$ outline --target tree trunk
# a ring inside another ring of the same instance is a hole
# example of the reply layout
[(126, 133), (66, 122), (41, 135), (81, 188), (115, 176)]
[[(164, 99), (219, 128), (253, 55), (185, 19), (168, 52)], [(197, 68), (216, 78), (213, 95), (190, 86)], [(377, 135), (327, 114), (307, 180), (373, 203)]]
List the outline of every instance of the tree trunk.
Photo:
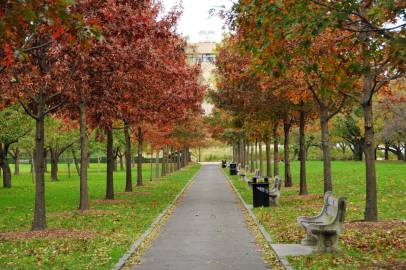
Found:
[(49, 172), (48, 169), (47, 156), (48, 154), (46, 149), (44, 149), (44, 172), (47, 173)]
[(168, 175), (169, 173), (169, 146), (166, 145), (165, 148), (165, 153), (166, 151), (165, 158), (165, 170), (166, 170), (165, 174)]
[(2, 177), (3, 175), (3, 188), (11, 188), (12, 185), (11, 180), (11, 172), (8, 161), (7, 157), (8, 149), (9, 146), (7, 145), (0, 144), (0, 165), (3, 172)]
[(3, 163), (2, 167), (3, 175), (3, 187), (6, 188), (11, 188), (12, 186), (11, 176), (11, 172), (9, 164), (7, 160), (6, 159)]
[[(79, 174), (80, 178), (80, 197), (79, 210), (84, 211), (89, 209), (88, 183), (88, 179), (89, 151), (89, 146), (87, 126), (86, 106), (85, 102), (81, 99), (80, 108), (80, 114), (79, 118), (80, 122), (80, 134), (81, 162)], [(76, 169), (78, 169), (76, 162), (75, 163)]]
[(355, 142), (353, 145), (353, 150), (352, 148), (353, 154), (353, 159), (356, 160), (361, 161), (363, 160), (364, 144), (365, 143), (364, 138), (359, 139), (361, 140)]
[(45, 230), (47, 226), (46, 219), (45, 194), (45, 181), (44, 177), (45, 171), (45, 144), (44, 139), (45, 135), (44, 128), (44, 105), (43, 94), (42, 89), (40, 92), (37, 109), (36, 127), (35, 144), (35, 183), (36, 187), (35, 200), (35, 204), (34, 217), (32, 227), (33, 231)]
[(270, 177), (272, 176), (271, 160), (270, 149), (270, 144), (269, 137), (267, 136), (265, 137), (266, 151), (266, 156), (267, 176)]
[(306, 155), (305, 134), (305, 113), (302, 109), (300, 112), (299, 134), (299, 150), (300, 170), (300, 188), (299, 195), (306, 195), (308, 194), (306, 177)]
[(259, 150), (259, 165), (260, 171), (260, 175), (262, 178), (264, 174), (262, 173), (264, 173), (263, 164), (262, 146), (262, 141), (260, 141), (258, 142)]
[(32, 149), (31, 154), (31, 167), (32, 181), (33, 185), (35, 182), (35, 157), (36, 157), (35, 153), (35, 149)]
[(321, 142), (323, 153), (323, 164), (324, 186), (324, 193), (328, 191), (332, 191), (333, 189), (332, 183), (331, 166), (330, 145), (328, 121), (329, 121), (328, 114), (328, 110), (325, 106), (321, 105), (320, 108), (320, 114), (321, 136)]
[(185, 167), (186, 165), (186, 149), (187, 148), (183, 147), (182, 152), (182, 167)]
[(245, 166), (243, 167), (248, 167), (249, 165), (249, 143), (247, 139), (245, 139), (244, 142), (244, 152), (245, 154), (244, 153)]
[(67, 168), (68, 178), (71, 178), (71, 172), (70, 163), (70, 159), (68, 159), (70, 158), (66, 159), (67, 164)]
[(120, 171), (124, 171), (124, 163), (123, 156), (121, 153), (119, 156), (120, 170)]
[(258, 168), (258, 141), (259, 140), (255, 139), (255, 170), (259, 169)]
[(274, 176), (279, 176), (279, 139), (278, 128), (278, 124), (277, 121), (274, 125), (273, 129), (274, 145)]
[(237, 161), (236, 152), (236, 143), (233, 143), (233, 147), (232, 145), (233, 151), (233, 162), (236, 162)]
[(291, 124), (289, 120), (287, 118), (284, 122), (284, 155), (285, 175), (285, 182), (284, 180), (285, 187), (290, 187), (293, 185), (292, 180), (290, 164), (290, 157), (289, 148), (290, 144), (289, 140)]
[(153, 177), (153, 152), (151, 149), (150, 160), (150, 181), (152, 181)]
[(132, 184), (132, 166), (131, 145), (131, 141), (129, 129), (130, 128), (128, 124), (126, 122), (124, 126), (125, 147), (125, 155), (126, 175), (126, 181), (125, 192), (131, 192), (133, 191)]
[(201, 147), (199, 147), (198, 150), (198, 162), (201, 162)]
[(158, 179), (159, 179), (159, 158), (160, 158), (159, 156), (160, 152), (158, 148), (156, 151), (155, 169), (155, 178)]
[[(363, 77), (362, 96), (361, 104), (363, 109), (364, 117), (364, 133), (365, 139), (364, 150), (366, 170), (366, 201), (364, 217), (365, 221), (378, 221), (377, 200), (376, 175), (375, 164), (375, 154), (374, 129), (373, 122), (374, 124), (372, 102), (376, 84), (376, 77), (373, 76), (374, 68), (371, 63), (368, 53), (370, 49), (368, 44), (372, 34), (368, 32), (360, 32), (359, 38), (362, 43), (361, 51), (361, 55), (363, 55), (362, 62), (362, 67), (364, 71)], [(368, 12), (370, 8), (368, 1), (361, 1), (360, 12), (363, 15), (368, 16)]]
[(384, 158), (386, 161), (389, 160), (389, 147), (390, 147), (389, 143), (385, 143)]
[(80, 168), (79, 163), (76, 156), (75, 150), (72, 147), (72, 154), (75, 166), (76, 171), (79, 176), (80, 176)]
[(177, 165), (179, 171), (181, 168), (181, 159), (180, 150), (177, 150)]
[(55, 149), (50, 149), (51, 161), (51, 181), (54, 182), (58, 180), (58, 164), (59, 158), (58, 151)]
[(18, 145), (16, 148), (16, 149), (14, 157), (13, 156), (14, 162), (14, 175), (19, 175), (19, 160), (20, 162), (19, 158), (20, 152)]
[(247, 159), (246, 144), (246, 140), (242, 140), (242, 151), (243, 162), (242, 164), (244, 169), (247, 163)]
[(113, 170), (115, 172), (117, 172), (117, 165), (118, 161), (117, 156), (117, 154), (113, 149), (114, 155)]
[(114, 180), (113, 176), (115, 159), (114, 157), (113, 142), (113, 132), (111, 128), (107, 130), (107, 150), (106, 154), (107, 158), (107, 178), (106, 195), (106, 199), (109, 200), (114, 200)]
[(137, 138), (138, 142), (138, 151), (137, 170), (137, 186), (141, 186), (143, 185), (142, 172), (142, 162), (143, 144), (143, 135), (141, 127), (138, 127), (138, 134)]
[(173, 147), (171, 147), (170, 150), (170, 173), (173, 173), (174, 171), (174, 154)]
[(163, 153), (162, 158), (161, 175), (163, 178), (166, 174), (165, 161), (165, 147), (162, 148)]
[(364, 148), (366, 169), (366, 198), (365, 215), (364, 217), (366, 221), (378, 221), (377, 200), (376, 173), (375, 164), (375, 152), (374, 137), (373, 116), (372, 101), (363, 104), (364, 117), (365, 129), (365, 144)]
[(254, 145), (251, 141), (250, 145), (251, 149), (250, 154), (250, 161), (251, 159), (250, 166), (250, 172), (253, 173), (254, 171)]

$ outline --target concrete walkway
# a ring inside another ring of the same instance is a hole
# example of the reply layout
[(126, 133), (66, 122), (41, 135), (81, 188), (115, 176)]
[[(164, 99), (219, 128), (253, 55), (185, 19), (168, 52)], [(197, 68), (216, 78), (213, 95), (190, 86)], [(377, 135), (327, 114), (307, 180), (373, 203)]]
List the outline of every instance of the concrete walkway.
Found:
[(267, 269), (261, 257), (259, 246), (255, 243), (255, 239), (248, 229), (243, 215), (238, 204), (238, 199), (229, 186), (218, 165), (204, 165), (185, 197), (172, 215), (160, 234), (146, 253), (140, 264), (133, 269), (140, 270), (226, 270), (262, 270)]

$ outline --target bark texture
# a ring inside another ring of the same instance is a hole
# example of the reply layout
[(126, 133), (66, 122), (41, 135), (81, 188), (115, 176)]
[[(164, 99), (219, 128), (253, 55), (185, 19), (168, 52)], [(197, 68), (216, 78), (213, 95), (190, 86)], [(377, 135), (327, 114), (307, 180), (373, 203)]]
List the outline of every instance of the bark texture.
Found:
[(328, 110), (324, 105), (320, 105), (320, 115), (321, 137), (321, 142), (323, 154), (323, 164), (324, 186), (324, 193), (328, 191), (332, 191), (333, 189), (332, 183), (331, 168), (331, 161), (330, 146), (329, 141), (330, 141), (329, 137), (330, 137), (329, 133), (328, 120), (329, 122)]
[(109, 200), (114, 200), (114, 181), (113, 177), (115, 158), (114, 159), (113, 140), (113, 133), (112, 129), (108, 129), (110, 130), (107, 130), (107, 151), (106, 155), (107, 157), (107, 164), (106, 187), (106, 199)]
[(87, 126), (86, 109), (86, 105), (83, 99), (80, 104), (80, 136), (81, 154), (80, 177), (80, 197), (79, 210), (84, 211), (89, 209), (88, 183), (88, 176), (89, 154), (89, 146)]
[(44, 122), (44, 114), (45, 106), (44, 101), (43, 90), (40, 90), (39, 98), (37, 106), (38, 113), (36, 118), (35, 145), (35, 179), (36, 191), (35, 198), (34, 217), (32, 227), (32, 231), (45, 230), (47, 226), (46, 219), (45, 194), (45, 181), (44, 177), (45, 169), (45, 144), (44, 137), (45, 139)]
[(290, 187), (293, 185), (292, 180), (291, 170), (290, 163), (290, 153), (289, 149), (290, 143), (289, 139), (291, 125), (290, 120), (286, 119), (284, 122), (284, 154), (285, 174), (285, 182), (284, 180), (285, 187)]
[(269, 177), (273, 176), (272, 175), (271, 156), (270, 151), (271, 153), (270, 144), (269, 136), (267, 136), (265, 137), (266, 151), (266, 164), (267, 168), (266, 171), (267, 173), (265, 174)]
[(308, 194), (306, 176), (306, 156), (305, 133), (305, 113), (302, 109), (300, 112), (299, 134), (299, 150), (300, 170), (300, 189), (299, 194), (302, 195), (306, 195)]
[(143, 133), (141, 127), (138, 127), (138, 134), (137, 138), (138, 144), (138, 151), (137, 170), (137, 186), (141, 186), (143, 185), (142, 172), (142, 162), (143, 144)]
[(124, 127), (125, 147), (125, 157), (126, 181), (125, 192), (131, 192), (133, 191), (132, 184), (132, 165), (131, 146), (131, 140), (130, 133), (129, 131), (130, 127), (128, 123), (125, 123)]
[(275, 123), (274, 127), (273, 128), (274, 147), (274, 174), (275, 176), (279, 176), (279, 140), (278, 127), (278, 123)]

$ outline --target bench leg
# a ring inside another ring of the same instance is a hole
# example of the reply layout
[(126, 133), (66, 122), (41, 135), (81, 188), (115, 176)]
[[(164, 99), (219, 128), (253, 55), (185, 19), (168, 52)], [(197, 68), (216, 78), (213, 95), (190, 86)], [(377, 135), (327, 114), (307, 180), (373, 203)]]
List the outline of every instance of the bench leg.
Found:
[(309, 233), (308, 234), (307, 232), (306, 237), (301, 240), (301, 244), (307, 246), (316, 246), (318, 241), (316, 236), (313, 235)]
[(281, 206), (279, 204), (279, 197), (274, 197), (270, 196), (270, 206), (273, 207), (277, 207)]
[(336, 234), (321, 234), (317, 235), (317, 252), (319, 252), (326, 253), (324, 252), (330, 253), (338, 251), (338, 235)]

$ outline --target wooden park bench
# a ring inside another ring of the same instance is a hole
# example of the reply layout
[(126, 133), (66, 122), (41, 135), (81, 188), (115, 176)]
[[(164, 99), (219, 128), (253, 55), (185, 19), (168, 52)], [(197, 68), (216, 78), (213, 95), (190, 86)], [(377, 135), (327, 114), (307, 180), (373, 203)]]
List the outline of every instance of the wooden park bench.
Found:
[(323, 208), (320, 214), (314, 217), (299, 217), (298, 222), (301, 227), (305, 229), (307, 233), (306, 237), (302, 241), (302, 245), (312, 245), (316, 246), (318, 252), (335, 252), (338, 248), (338, 237), (342, 230), (345, 215), (346, 205), (346, 198), (342, 197), (338, 199), (332, 196), (332, 192), (326, 192), (324, 198), (324, 203)]
[(281, 180), (279, 176), (275, 176), (274, 181), (274, 183), (272, 189), (270, 189), (269, 193), (270, 201), (270, 205), (273, 206), (279, 206), (279, 201), (281, 185)]
[(248, 175), (246, 175), (248, 171), (248, 166), (246, 165), (244, 169), (241, 169), (241, 165), (240, 167), (238, 175), (240, 176), (240, 180), (246, 181), (247, 182), (248, 180), (246, 176)]

